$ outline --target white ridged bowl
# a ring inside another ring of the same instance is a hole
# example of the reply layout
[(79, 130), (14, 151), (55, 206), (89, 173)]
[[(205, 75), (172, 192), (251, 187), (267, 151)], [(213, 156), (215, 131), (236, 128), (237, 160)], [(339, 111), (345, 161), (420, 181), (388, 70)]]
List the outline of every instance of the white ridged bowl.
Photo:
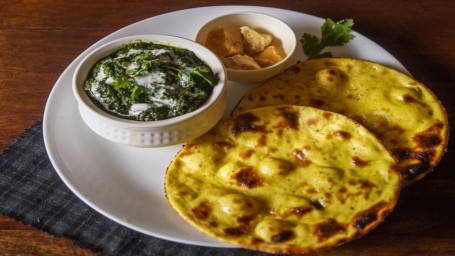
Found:
[[(212, 128), (221, 118), (225, 110), (227, 101), (226, 90), (226, 73), (223, 65), (219, 58), (209, 50), (203, 46), (193, 41), (179, 37), (164, 35), (139, 35), (129, 37), (121, 38), (103, 45), (88, 54), (77, 66), (73, 76), (72, 85), (73, 93), (77, 101), (80, 114), (86, 125), (93, 131), (100, 136), (113, 142), (138, 147), (161, 147), (183, 143), (190, 139), (195, 138), (203, 134)], [(123, 45), (139, 39), (143, 41), (150, 41), (157, 43), (183, 48), (193, 51), (197, 56), (206, 62), (219, 77), (219, 82), (214, 88), (212, 94), (204, 104), (195, 111), (176, 117), (170, 119), (155, 121), (137, 121), (120, 118), (112, 115), (102, 110), (93, 103), (83, 88), (83, 84), (90, 70), (97, 61), (106, 56), (116, 51)]]

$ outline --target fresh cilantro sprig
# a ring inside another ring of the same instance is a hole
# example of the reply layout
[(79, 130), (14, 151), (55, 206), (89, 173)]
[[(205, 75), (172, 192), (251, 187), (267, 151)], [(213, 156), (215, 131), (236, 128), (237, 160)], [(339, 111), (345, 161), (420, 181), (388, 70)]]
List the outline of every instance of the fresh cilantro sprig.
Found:
[(201, 67), (197, 66), (199, 67), (192, 67), (191, 69), (193, 74), (199, 77), (208, 83), (209, 85), (213, 87), (218, 81), (218, 78), (214, 76), (210, 76), (210, 70), (207, 68)]
[(123, 93), (130, 95), (129, 97), (132, 104), (139, 103), (140, 99), (144, 97), (145, 97), (145, 93), (143, 89), (139, 86), (130, 82), (126, 77), (121, 77), (119, 78), (115, 78), (113, 82), (114, 88), (116, 91), (123, 90)]
[(167, 66), (167, 68), (173, 70), (177, 71), (178, 77), (187, 85), (193, 84), (199, 82), (194, 79), (199, 79), (203, 81), (209, 85), (211, 87), (213, 87), (218, 81), (218, 77), (210, 72), (210, 69), (203, 67), (199, 66), (195, 67), (190, 67), (188, 71), (184, 72), (183, 70), (176, 68), (172, 66)]
[(354, 23), (352, 19), (346, 19), (336, 22), (328, 18), (325, 21), (321, 27), (321, 39), (313, 35), (308, 34), (304, 33), (300, 41), (301, 42), (304, 53), (309, 59), (313, 59), (327, 57), (332, 57), (332, 52), (326, 52), (320, 53), (325, 48), (331, 46), (342, 46), (346, 44), (354, 38), (351, 29)]
[(129, 81), (127, 77), (123, 77), (124, 76), (120, 77), (116, 77), (113, 82), (114, 88), (116, 90), (118, 90), (122, 88), (126, 88), (130, 86), (131, 86), (131, 82)]

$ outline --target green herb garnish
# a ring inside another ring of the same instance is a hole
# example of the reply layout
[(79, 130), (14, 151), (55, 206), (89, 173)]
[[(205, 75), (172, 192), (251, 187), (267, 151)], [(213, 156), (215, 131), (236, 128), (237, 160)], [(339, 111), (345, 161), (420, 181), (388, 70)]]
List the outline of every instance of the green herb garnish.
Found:
[(354, 38), (351, 29), (354, 23), (352, 19), (346, 19), (336, 22), (328, 18), (325, 21), (321, 27), (321, 39), (313, 35), (308, 34), (304, 33), (300, 41), (301, 42), (304, 53), (309, 59), (313, 59), (327, 57), (332, 57), (332, 53), (328, 52), (320, 53), (325, 48), (331, 46), (342, 46), (346, 44)]
[(113, 83), (115, 91), (116, 90), (118, 90), (122, 88), (126, 88), (130, 86), (131, 86), (131, 82), (125, 77), (116, 77)]
[(198, 67), (192, 67), (191, 69), (193, 74), (201, 78), (211, 86), (212, 86), (219, 81), (218, 80), (217, 77), (213, 76), (213, 73), (208, 68), (204, 67), (196, 66)]

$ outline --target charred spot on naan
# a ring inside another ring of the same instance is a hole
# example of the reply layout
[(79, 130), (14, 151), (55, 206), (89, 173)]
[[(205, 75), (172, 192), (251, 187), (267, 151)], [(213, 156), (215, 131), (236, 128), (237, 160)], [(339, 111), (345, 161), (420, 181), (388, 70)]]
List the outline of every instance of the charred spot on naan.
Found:
[(288, 107), (281, 107), (277, 109), (279, 112), (278, 116), (282, 119), (282, 122), (281, 122), (277, 125), (282, 128), (284, 128), (289, 127), (289, 128), (297, 130), (298, 129), (298, 125), (299, 113), (293, 109)]
[(255, 124), (259, 119), (258, 117), (253, 114), (249, 112), (247, 112), (238, 116), (238, 117), (235, 121), (233, 126), (231, 130), (233, 135), (236, 136), (244, 132), (266, 132), (265, 130), (265, 126), (263, 125), (259, 125)]
[(194, 217), (198, 220), (206, 220), (210, 215), (213, 209), (211, 203), (207, 202), (202, 202), (196, 207), (191, 209), (191, 213), (192, 212)]
[(435, 166), (440, 159), (437, 154), (435, 148), (440, 146), (444, 141), (443, 133), (444, 125), (442, 122), (436, 122), (427, 129), (415, 135), (412, 139), (416, 146), (412, 148), (399, 148), (392, 150), (393, 155), (397, 161), (405, 171), (403, 174), (404, 179), (409, 180), (419, 179), (431, 171), (433, 166)]
[(363, 234), (367, 232), (380, 223), (382, 220), (391, 210), (389, 203), (385, 202), (378, 202), (378, 203), (363, 211), (358, 213), (354, 219), (353, 226), (357, 230), (359, 234)]
[(233, 175), (233, 179), (237, 180), (236, 181), (238, 186), (245, 187), (249, 189), (253, 189), (264, 185), (264, 181), (257, 173), (252, 166), (245, 166), (240, 169)]
[(342, 233), (346, 231), (346, 226), (339, 223), (334, 219), (331, 218), (323, 222), (316, 224), (313, 230), (313, 234), (317, 237), (318, 241), (318, 242), (322, 242), (330, 238), (339, 233)]

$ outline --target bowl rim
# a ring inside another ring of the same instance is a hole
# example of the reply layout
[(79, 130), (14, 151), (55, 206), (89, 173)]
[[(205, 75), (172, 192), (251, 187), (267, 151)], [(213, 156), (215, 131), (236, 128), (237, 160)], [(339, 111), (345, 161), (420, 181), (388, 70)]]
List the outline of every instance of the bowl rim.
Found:
[(293, 29), (285, 22), (281, 19), (269, 14), (259, 12), (251, 11), (239, 11), (237, 12), (227, 13), (223, 15), (214, 18), (206, 22), (201, 26), (199, 28), (197, 32), (194, 40), (203, 46), (203, 44), (197, 41), (199, 37), (203, 28), (204, 28), (209, 24), (213, 22), (230, 16), (243, 15), (252, 15), (263, 16), (271, 19), (275, 21), (280, 24), (288, 30), (289, 34), (293, 35), (292, 46), (290, 52), (280, 61), (270, 66), (258, 69), (248, 70), (236, 69), (224, 68), (230, 72), (243, 73), (247, 73), (251, 74), (251, 73), (267, 71), (275, 68), (280, 65), (289, 61), (293, 56), (297, 48), (297, 36)]
[[(72, 90), (80, 108), (83, 107), (98, 119), (115, 125), (133, 128), (157, 128), (169, 126), (184, 122), (187, 120), (204, 112), (225, 94), (227, 81), (226, 70), (219, 57), (204, 46), (192, 40), (178, 36), (162, 34), (139, 34), (120, 38), (110, 41), (96, 48), (87, 54), (77, 65), (72, 78)], [(118, 50), (124, 45), (138, 40), (142, 41), (151, 42), (187, 49), (194, 52), (197, 56), (209, 65), (212, 70), (218, 75), (219, 81), (214, 87), (210, 96), (200, 107), (193, 111), (179, 116), (167, 119), (152, 121), (141, 121), (122, 118), (109, 113), (94, 104), (85, 91), (82, 85), (93, 65), (101, 59)], [(208, 64), (207, 60), (214, 62), (216, 66)], [(87, 69), (87, 73), (81, 74), (83, 69)]]

